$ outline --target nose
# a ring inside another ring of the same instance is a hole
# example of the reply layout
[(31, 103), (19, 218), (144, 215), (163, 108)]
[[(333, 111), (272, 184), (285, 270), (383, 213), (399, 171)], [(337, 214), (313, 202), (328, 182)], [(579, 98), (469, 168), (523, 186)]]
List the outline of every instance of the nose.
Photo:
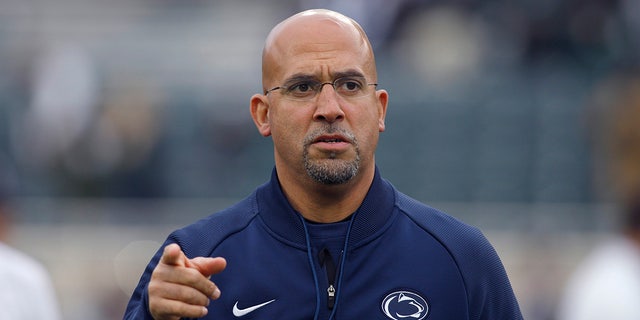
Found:
[(314, 120), (325, 121), (331, 123), (340, 120), (344, 118), (344, 113), (342, 108), (340, 104), (340, 98), (331, 83), (324, 83), (320, 88), (318, 94), (316, 102), (316, 109), (314, 115)]

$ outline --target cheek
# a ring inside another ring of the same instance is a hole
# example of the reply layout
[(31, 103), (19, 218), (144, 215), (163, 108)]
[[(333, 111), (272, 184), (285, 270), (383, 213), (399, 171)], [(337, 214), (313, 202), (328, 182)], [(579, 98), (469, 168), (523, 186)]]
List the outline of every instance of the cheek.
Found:
[(286, 112), (286, 110), (271, 118), (271, 131), (274, 142), (286, 148), (291, 148), (302, 143), (304, 136), (303, 122), (299, 116), (298, 118), (294, 112)]
[(371, 126), (367, 129), (369, 130), (364, 130), (360, 132), (360, 137), (359, 146), (363, 151), (366, 150), (373, 151), (377, 145), (378, 142), (379, 132), (376, 125), (376, 127)]
[(352, 127), (356, 132), (359, 139), (360, 149), (367, 149), (373, 151), (377, 145), (379, 136), (381, 129), (380, 124), (380, 120), (377, 114), (373, 112), (371, 112), (359, 119), (359, 123)]

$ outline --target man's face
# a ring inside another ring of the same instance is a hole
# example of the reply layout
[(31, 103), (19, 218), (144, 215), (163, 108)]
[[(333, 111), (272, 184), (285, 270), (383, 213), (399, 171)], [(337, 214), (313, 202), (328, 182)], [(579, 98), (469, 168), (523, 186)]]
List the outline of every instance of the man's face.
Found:
[[(308, 16), (288, 21), (276, 27), (267, 41), (263, 58), (263, 83), (265, 90), (281, 87), (263, 95), (255, 95), (252, 99), (252, 115), (261, 134), (273, 137), (276, 165), (280, 177), (298, 178), (311, 177), (314, 181), (326, 184), (340, 184), (348, 181), (364, 170), (372, 171), (374, 164), (373, 160), (379, 132), (383, 131), (387, 100), (387, 92), (368, 85), (376, 82), (375, 65), (369, 44), (350, 22), (325, 16)], [(356, 96), (350, 95), (353, 82), (334, 82), (347, 77), (364, 79), (362, 94)], [(296, 99), (314, 84), (327, 83), (319, 87), (316, 94), (301, 101)]]
[[(338, 94), (331, 84), (323, 85), (315, 97), (307, 101), (291, 100), (283, 89), (272, 91), (267, 95), (269, 131), (274, 141), (276, 164), (287, 170), (293, 170), (293, 174), (307, 174), (316, 181), (325, 184), (338, 184), (347, 182), (356, 175), (362, 166), (372, 166), (379, 132), (383, 131), (387, 97), (384, 91), (376, 91), (374, 86), (364, 85), (365, 95), (353, 97)], [(369, 47), (358, 32), (334, 21), (326, 19), (307, 23), (302, 27), (284, 29), (265, 60), (268, 64), (263, 81), (267, 89), (279, 86), (299, 85), (301, 79), (312, 82), (329, 83), (346, 76), (361, 77), (368, 83), (376, 83), (375, 66)]]

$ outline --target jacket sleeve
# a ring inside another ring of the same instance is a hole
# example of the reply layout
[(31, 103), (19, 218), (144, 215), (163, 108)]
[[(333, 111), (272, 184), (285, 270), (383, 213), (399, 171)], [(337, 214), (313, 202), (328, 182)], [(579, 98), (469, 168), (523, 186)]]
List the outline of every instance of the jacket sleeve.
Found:
[(497, 253), (494, 248), (482, 233), (478, 229), (470, 227), (474, 245), (465, 254), (458, 257), (463, 277), (468, 289), (471, 319), (484, 320), (516, 320), (523, 319), (519, 306), (505, 269)]
[(132, 295), (125, 311), (124, 320), (131, 320), (153, 319), (149, 311), (148, 298), (148, 286), (151, 276), (161, 257), (165, 246), (172, 243), (177, 243), (188, 258), (199, 257), (207, 257), (211, 255), (216, 246), (229, 235), (247, 226), (257, 213), (256, 193), (254, 192), (242, 201), (222, 211), (210, 215), (187, 226), (174, 231), (169, 235), (164, 243), (155, 254), (145, 269)]
[(173, 242), (168, 239), (156, 253), (146, 267), (139, 281), (139, 282), (132, 295), (127, 306), (123, 319), (126, 320), (153, 320), (148, 307), (148, 285), (152, 273), (159, 261), (165, 246)]

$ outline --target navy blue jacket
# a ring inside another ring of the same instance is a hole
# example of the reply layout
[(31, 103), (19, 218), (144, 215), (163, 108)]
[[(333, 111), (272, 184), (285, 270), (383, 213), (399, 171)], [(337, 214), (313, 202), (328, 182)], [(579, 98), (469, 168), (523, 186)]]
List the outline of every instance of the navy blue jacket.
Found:
[[(275, 170), (270, 181), (237, 204), (172, 233), (164, 244), (177, 243), (188, 257), (219, 256), (227, 258), (227, 269), (211, 278), (222, 290), (222, 297), (210, 303), (208, 315), (203, 319), (263, 319), (274, 320), (329, 319), (352, 320), (359, 319), (508, 320), (523, 319), (504, 268), (493, 247), (478, 229), (467, 225), (444, 213), (423, 204), (401, 193), (381, 177), (377, 169), (374, 181), (360, 208), (346, 222), (338, 223), (337, 231), (327, 229), (328, 236), (323, 238), (323, 227), (306, 221), (290, 205), (281, 190)], [(146, 268), (126, 310), (124, 319), (151, 319), (148, 309), (148, 281), (162, 253), (161, 247)], [(327, 255), (322, 248), (326, 243), (329, 248)], [(346, 237), (334, 237), (346, 231)]]

